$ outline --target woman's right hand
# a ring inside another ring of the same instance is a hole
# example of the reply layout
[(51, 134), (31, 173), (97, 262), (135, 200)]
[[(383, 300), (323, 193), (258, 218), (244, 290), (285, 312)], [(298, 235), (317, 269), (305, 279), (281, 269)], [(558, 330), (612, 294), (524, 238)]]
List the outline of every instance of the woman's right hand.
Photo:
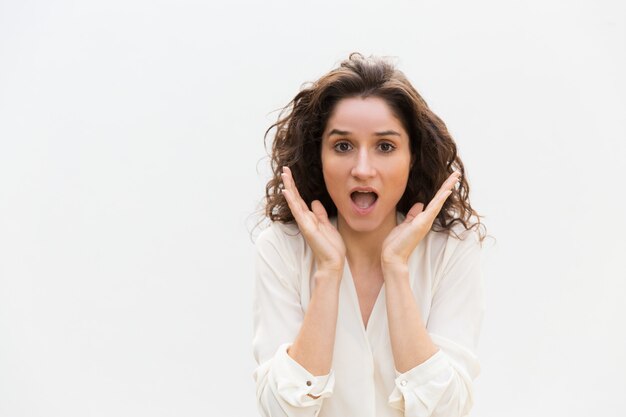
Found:
[(311, 203), (311, 209), (309, 209), (297, 190), (291, 171), (288, 167), (284, 167), (281, 175), (284, 187), (282, 192), (304, 238), (314, 253), (317, 264), (317, 270), (336, 273), (342, 275), (344, 266), (346, 250), (343, 240), (337, 229), (330, 223), (327, 213), (320, 201), (316, 200)]

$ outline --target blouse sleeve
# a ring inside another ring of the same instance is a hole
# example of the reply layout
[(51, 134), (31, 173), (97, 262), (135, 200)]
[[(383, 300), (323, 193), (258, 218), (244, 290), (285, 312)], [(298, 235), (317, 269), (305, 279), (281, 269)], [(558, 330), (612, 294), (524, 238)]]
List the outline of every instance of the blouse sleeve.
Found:
[(390, 405), (404, 411), (405, 417), (454, 417), (467, 416), (473, 405), (472, 381), (479, 375), (480, 368), (476, 352), (484, 308), (480, 245), (476, 232), (470, 231), (461, 240), (449, 238), (444, 254), (443, 270), (434, 290), (430, 313), (426, 327), (433, 341), (439, 348), (438, 352), (421, 364), (402, 374), (396, 371), (395, 387), (389, 398)]
[(263, 417), (285, 417), (316, 416), (319, 412), (324, 398), (332, 394), (334, 383), (334, 373), (322, 376), (314, 376), (287, 354), (287, 350), (297, 335), (304, 317), (298, 285), (300, 275), (296, 267), (294, 248), (284, 241), (274, 226), (264, 231), (259, 237), (256, 243), (256, 278), (254, 296), (254, 328), (253, 351), (258, 366), (253, 374), (256, 384), (257, 405)]

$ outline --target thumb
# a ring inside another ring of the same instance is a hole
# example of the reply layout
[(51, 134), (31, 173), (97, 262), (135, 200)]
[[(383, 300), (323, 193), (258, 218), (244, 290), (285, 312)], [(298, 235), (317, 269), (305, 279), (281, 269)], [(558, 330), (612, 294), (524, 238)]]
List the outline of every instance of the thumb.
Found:
[(321, 223), (329, 223), (329, 221), (327, 213), (324, 207), (319, 200), (314, 200), (311, 204), (311, 209), (314, 214)]
[(415, 204), (414, 204), (409, 211), (406, 216), (406, 221), (409, 222), (413, 220), (417, 215), (423, 211), (424, 205), (423, 203), (419, 202)]

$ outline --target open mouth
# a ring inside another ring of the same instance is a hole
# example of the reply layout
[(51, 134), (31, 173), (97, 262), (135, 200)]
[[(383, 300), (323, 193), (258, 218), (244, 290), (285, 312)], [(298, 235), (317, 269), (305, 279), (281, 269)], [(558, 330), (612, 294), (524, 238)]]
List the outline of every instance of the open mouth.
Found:
[(376, 193), (372, 192), (360, 191), (355, 191), (351, 193), (351, 198), (357, 207), (361, 209), (366, 209), (372, 206), (376, 201), (378, 197)]

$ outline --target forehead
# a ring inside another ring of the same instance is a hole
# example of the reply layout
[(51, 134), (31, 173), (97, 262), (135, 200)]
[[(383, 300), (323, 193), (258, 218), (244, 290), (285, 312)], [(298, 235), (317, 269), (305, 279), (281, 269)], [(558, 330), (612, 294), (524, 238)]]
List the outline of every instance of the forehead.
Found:
[(367, 133), (394, 130), (406, 136), (406, 133), (401, 122), (396, 116), (390, 107), (384, 99), (377, 97), (370, 97), (364, 98), (358, 97), (341, 99), (335, 106), (327, 122), (324, 133), (327, 134), (331, 129), (335, 129), (357, 133)]

